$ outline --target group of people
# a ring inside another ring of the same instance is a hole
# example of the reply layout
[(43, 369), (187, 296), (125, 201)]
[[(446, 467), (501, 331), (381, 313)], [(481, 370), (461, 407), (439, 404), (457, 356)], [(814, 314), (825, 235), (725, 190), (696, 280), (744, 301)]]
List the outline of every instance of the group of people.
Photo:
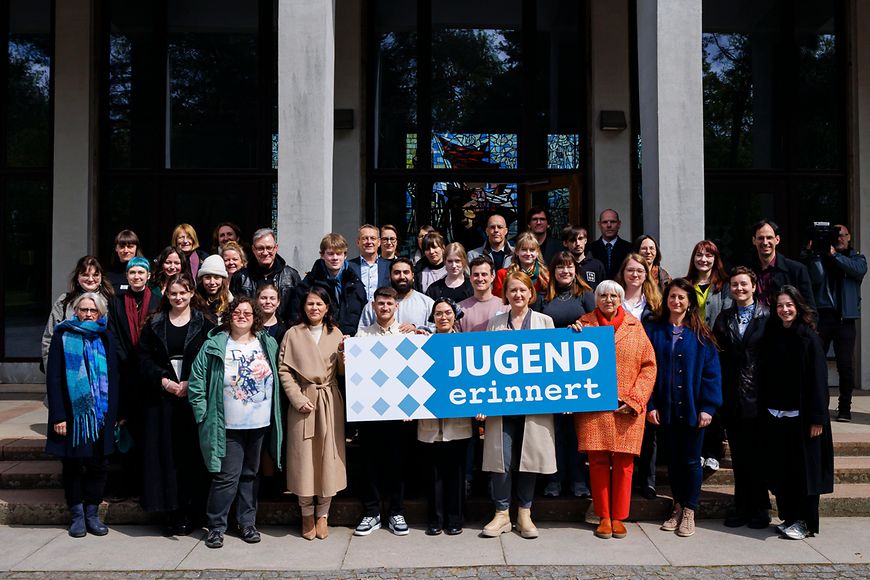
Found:
[[(47, 451), (62, 458), (64, 488), (71, 515), (70, 536), (107, 533), (96, 511), (105, 489), (110, 454), (120, 450), (128, 489), (148, 512), (164, 512), (166, 534), (187, 534), (204, 523), (209, 547), (221, 548), (234, 500), (239, 535), (250, 544), (261, 540), (256, 525), (258, 484), (268, 481), (297, 496), (305, 539), (327, 538), (331, 499), (348, 485), (346, 444), (353, 439), (361, 451), (354, 484), (365, 514), (353, 533), (363, 537), (382, 526), (381, 499), (389, 500), (385, 525), (396, 535), (409, 534), (403, 502), (412, 461), (422, 465), (429, 506), (426, 534), (462, 533), (465, 502), (476, 466), (488, 473), (495, 514), (481, 534), (491, 538), (513, 529), (510, 504), (516, 497), (516, 529), (525, 539), (539, 536), (530, 512), (540, 473), (544, 495), (591, 496), (598, 538), (625, 538), (632, 488), (647, 498), (656, 498), (656, 464), (664, 456), (674, 500), (673, 514), (660, 527), (684, 537), (693, 535), (704, 468), (717, 470), (725, 436), (730, 444), (735, 480), (734, 508), (725, 525), (770, 526), (768, 489), (776, 495), (783, 536), (798, 539), (817, 532), (819, 495), (833, 491), (833, 464), (824, 351), (833, 341), (840, 369), (839, 420), (850, 420), (852, 377), (849, 329), (859, 315), (856, 292), (866, 271), (866, 260), (849, 246), (847, 228), (830, 248), (809, 248), (805, 264), (778, 254), (778, 225), (763, 219), (751, 231), (758, 259), (727, 274), (715, 242), (703, 239), (691, 250), (686, 276), (673, 278), (661, 265), (661, 250), (652, 235), (623, 241), (617, 212), (605, 209), (598, 221), (601, 237), (590, 242), (586, 228), (568, 225), (558, 238), (550, 232), (548, 211), (535, 206), (527, 212), (526, 229), (510, 244), (506, 219), (496, 212), (487, 218), (484, 244), (468, 251), (429, 226), (420, 229), (414, 256), (400, 257), (397, 227), (362, 225), (356, 239), (359, 257), (348, 259), (348, 240), (333, 232), (321, 239), (320, 256), (303, 277), (280, 256), (276, 232), (266, 228), (255, 231), (248, 246), (236, 225), (225, 222), (214, 229), (212, 254), (203, 251), (192, 226), (180, 223), (156, 260), (145, 259), (136, 233), (125, 229), (116, 236), (112, 266), (105, 269), (93, 255), (78, 260), (68, 289), (53, 305), (43, 340), (49, 413)], [(614, 327), (619, 407), (608, 412), (345, 423), (343, 387), (345, 337), (354, 336), (571, 328), (580, 333), (588, 326)], [(482, 431), (482, 461), (474, 454)]]

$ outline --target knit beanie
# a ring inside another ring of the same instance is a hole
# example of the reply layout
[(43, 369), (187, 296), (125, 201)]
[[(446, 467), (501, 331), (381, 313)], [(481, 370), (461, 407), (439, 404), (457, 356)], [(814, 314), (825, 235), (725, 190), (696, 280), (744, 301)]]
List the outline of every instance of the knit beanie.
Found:
[(125, 271), (129, 271), (130, 268), (135, 267), (141, 267), (150, 272), (151, 267), (149, 261), (143, 257), (135, 256), (128, 261), (126, 265)]
[(228, 278), (228, 273), (223, 260), (220, 255), (215, 254), (207, 257), (200, 266), (196, 277), (199, 279), (206, 275), (216, 275), (224, 278)]

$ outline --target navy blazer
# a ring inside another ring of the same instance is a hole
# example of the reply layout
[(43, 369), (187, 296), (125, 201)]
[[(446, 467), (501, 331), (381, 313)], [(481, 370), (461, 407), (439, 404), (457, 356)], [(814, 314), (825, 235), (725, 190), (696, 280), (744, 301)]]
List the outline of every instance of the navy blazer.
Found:
[[(378, 287), (383, 287), (391, 285), (390, 276), (390, 271), (391, 261), (378, 256), (377, 260), (378, 270)], [(358, 279), (364, 282), (361, 272), (361, 268), (363, 257), (359, 256), (347, 260), (348, 267), (355, 273)]]
[(632, 250), (632, 244), (626, 240), (617, 237), (613, 244), (610, 268), (607, 267), (607, 253), (604, 240), (600, 238), (589, 243), (586, 250), (586, 254), (590, 255), (600, 261), (604, 266), (607, 279), (615, 279), (616, 275), (619, 271), (624, 260)]
[(671, 323), (654, 322), (646, 325), (647, 333), (656, 353), (657, 373), (656, 383), (648, 407), (648, 411), (659, 410), (661, 425), (668, 425), (676, 421), (678, 417), (672, 417), (674, 399), (673, 394), (677, 388), (683, 389), (682, 405), (685, 424), (691, 427), (698, 427), (698, 413), (705, 412), (713, 416), (722, 403), (721, 371), (717, 350), (713, 343), (707, 340), (699, 341), (695, 333), (686, 327), (680, 338), (676, 341), (675, 356), (676, 368), (672, 368), (671, 361), (673, 333)]

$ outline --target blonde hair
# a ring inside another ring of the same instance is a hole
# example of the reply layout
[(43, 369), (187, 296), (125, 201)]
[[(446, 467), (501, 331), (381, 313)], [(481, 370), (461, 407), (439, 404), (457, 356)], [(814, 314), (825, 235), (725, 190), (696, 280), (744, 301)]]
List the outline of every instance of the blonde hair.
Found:
[(549, 284), (550, 277), (548, 268), (543, 259), (540, 246), (534, 235), (530, 232), (523, 232), (517, 238), (514, 248), (514, 254), (510, 265), (507, 270), (508, 274), (515, 271), (522, 271), (522, 267), (519, 262), (518, 251), (523, 248), (532, 248), (536, 253), (536, 257), (535, 262), (538, 267), (538, 278), (541, 288), (546, 288)]
[(176, 226), (173, 231), (170, 245), (174, 246), (178, 246), (177, 241), (178, 236), (182, 233), (186, 234), (192, 239), (193, 245), (193, 251), (200, 247), (197, 235), (192, 225), (185, 223), (181, 223)]
[(528, 305), (531, 306), (537, 299), (537, 293), (534, 287), (534, 284), (528, 274), (520, 270), (513, 271), (508, 271), (503, 284), (503, 304), (509, 304), (507, 289), (511, 281), (516, 280), (520, 281), (522, 283), (530, 290), (531, 294)]
[(461, 243), (453, 242), (447, 245), (444, 251), (444, 261), (446, 262), (447, 258), (452, 254), (454, 254), (460, 258), (463, 266), (463, 270), (466, 275), (469, 275), (469, 266), (466, 252)]
[(625, 281), (623, 273), (629, 261), (632, 260), (640, 264), (645, 270), (645, 278), (641, 290), (647, 301), (647, 304), (654, 315), (660, 314), (663, 298), (657, 280), (653, 278), (650, 267), (642, 256), (637, 253), (630, 253), (624, 260), (616, 276), (615, 280), (624, 288), (626, 287)]

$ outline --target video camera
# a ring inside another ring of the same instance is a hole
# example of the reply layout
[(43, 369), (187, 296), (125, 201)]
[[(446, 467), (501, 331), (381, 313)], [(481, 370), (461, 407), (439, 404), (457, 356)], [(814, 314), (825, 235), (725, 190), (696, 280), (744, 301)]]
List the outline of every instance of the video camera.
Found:
[(840, 228), (828, 222), (814, 222), (807, 230), (807, 239), (812, 242), (812, 253), (821, 256), (828, 255), (830, 247), (836, 246), (838, 240)]

